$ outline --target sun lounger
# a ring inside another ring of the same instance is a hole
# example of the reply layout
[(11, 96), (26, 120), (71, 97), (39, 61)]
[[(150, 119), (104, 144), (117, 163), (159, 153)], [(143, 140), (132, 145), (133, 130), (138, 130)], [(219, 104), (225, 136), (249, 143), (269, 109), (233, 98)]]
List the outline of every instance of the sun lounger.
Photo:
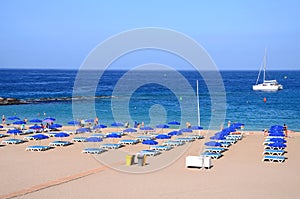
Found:
[(121, 147), (123, 145), (119, 144), (114, 144), (108, 143), (106, 144), (102, 144), (100, 147), (104, 149), (117, 149)]
[(177, 140), (183, 142), (192, 142), (195, 140), (191, 138), (176, 138), (175, 141)]
[(29, 130), (23, 130), (21, 134), (20, 132), (20, 135), (25, 135), (33, 133), (36, 133), (36, 130), (32, 129), (27, 129)]
[(71, 140), (74, 142), (85, 142), (86, 141), (86, 137), (75, 137)]
[(213, 159), (217, 159), (221, 157), (223, 155), (219, 153), (214, 153), (206, 151), (207, 152), (202, 152), (204, 153), (200, 154), (206, 157), (209, 157)]
[(67, 146), (71, 144), (71, 142), (67, 141), (54, 141), (50, 143), (49, 146), (54, 146), (52, 147), (61, 146)]
[(160, 152), (155, 150), (141, 150), (141, 151), (137, 153), (139, 154), (149, 156), (155, 156), (160, 154)]
[(125, 145), (131, 145), (136, 144), (140, 141), (134, 139), (132, 140), (121, 140), (117, 143)]
[(103, 134), (99, 133), (94, 133), (96, 134), (92, 134), (88, 137), (95, 137), (100, 138), (104, 138), (107, 137)]
[(9, 140), (4, 140), (0, 143), (5, 144), (17, 144), (25, 142), (23, 141), (25, 140), (17, 139), (7, 139)]
[(150, 147), (151, 150), (162, 151), (166, 151), (172, 149), (172, 147), (171, 146), (161, 145), (155, 145)]
[(283, 150), (278, 150), (266, 149), (263, 154), (274, 155), (282, 155), (286, 152)]
[(205, 148), (204, 151), (206, 152), (217, 153), (221, 153), (225, 151), (227, 149), (220, 147), (208, 147), (210, 148)]
[(204, 137), (205, 136), (197, 135), (190, 135), (186, 136), (186, 138), (190, 138), (195, 140), (198, 139), (203, 139)]
[(178, 141), (174, 140), (171, 140), (167, 141), (163, 143), (162, 144), (162, 145), (167, 146), (175, 147), (176, 146), (180, 146), (184, 144), (184, 142), (177, 140)]
[(46, 136), (52, 137), (56, 137), (54, 136), (58, 133), (56, 132), (49, 132), (44, 134), (48, 135)]
[(231, 139), (240, 140), (244, 137), (243, 136), (242, 134), (229, 134), (231, 135), (227, 135), (226, 138), (227, 139)]
[(154, 136), (138, 136), (137, 139), (139, 142), (142, 142), (146, 140), (150, 140), (154, 138)]
[(108, 150), (106, 150), (101, 148), (84, 148), (86, 149), (82, 150), (82, 153), (89, 154), (99, 154), (104, 152)]
[(2, 134), (0, 134), (0, 138), (6, 137), (8, 135)]
[(283, 156), (278, 156), (270, 155), (266, 155), (268, 156), (264, 156), (263, 161), (267, 161), (265, 160), (272, 162), (284, 162), (285, 161), (285, 157)]
[(222, 147), (227, 148), (232, 145), (230, 144), (232, 143), (226, 142), (220, 142), (222, 146)]
[(26, 149), (24, 150), (29, 151), (40, 151), (38, 152), (43, 151), (50, 149), (50, 147), (48, 146), (34, 145), (35, 146), (30, 146), (26, 147)]
[(34, 135), (29, 135), (31, 136), (26, 136), (22, 139), (25, 140), (34, 140), (35, 139)]
[(266, 147), (265, 145), (265, 151), (266, 149), (277, 150), (283, 150), (286, 148), (284, 147), (272, 147), (267, 145)]
[(267, 136), (266, 139), (277, 138), (284, 138), (284, 136)]

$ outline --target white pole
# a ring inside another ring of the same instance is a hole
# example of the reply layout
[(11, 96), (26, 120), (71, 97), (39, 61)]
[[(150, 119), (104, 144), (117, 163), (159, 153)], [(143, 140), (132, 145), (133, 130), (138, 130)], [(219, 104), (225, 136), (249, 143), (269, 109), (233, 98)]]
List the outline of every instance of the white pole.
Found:
[(197, 92), (196, 90), (197, 96), (197, 106), (198, 120), (198, 126), (200, 126), (200, 111), (199, 98), (198, 83), (198, 79), (196, 82), (197, 88)]

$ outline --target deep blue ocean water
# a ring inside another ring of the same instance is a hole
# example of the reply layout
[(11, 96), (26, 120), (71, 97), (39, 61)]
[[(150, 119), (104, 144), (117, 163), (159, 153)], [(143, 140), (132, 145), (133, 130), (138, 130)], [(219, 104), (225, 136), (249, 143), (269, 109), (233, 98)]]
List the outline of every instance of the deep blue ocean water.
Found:
[[(22, 118), (43, 118), (44, 114), (56, 118), (58, 123), (64, 124), (74, 119), (92, 119), (96, 116), (86, 108), (93, 104), (96, 114), (100, 119), (101, 123), (108, 125), (114, 121), (121, 122), (129, 121), (131, 123), (135, 121), (152, 126), (174, 120), (182, 121), (183, 125), (187, 122), (197, 125), (197, 104), (191, 93), (185, 90), (177, 76), (166, 71), (137, 71), (130, 79), (129, 83), (119, 85), (124, 92), (115, 92), (116, 85), (127, 71), (105, 71), (98, 84), (95, 95), (103, 97), (94, 100), (89, 99), (77, 101), (72, 105), (72, 101), (39, 102), (35, 103), (18, 105), (0, 106), (0, 114), (7, 117), (15, 115)], [(222, 122), (211, 126), (211, 117), (215, 112), (218, 116), (218, 102), (211, 102), (211, 96), (204, 81), (199, 73), (192, 71), (180, 71), (181, 76), (192, 86), (194, 93), (196, 89), (196, 80), (199, 80), (199, 90), (201, 125), (205, 128), (219, 129), (223, 122), (225, 127), (228, 121), (245, 123), (245, 130), (261, 130), (276, 124), (287, 124), (290, 130), (300, 131), (300, 83), (299, 79), (300, 71), (268, 71), (268, 76), (272, 79), (276, 79), (283, 85), (284, 89), (278, 92), (252, 92), (252, 86), (256, 80), (258, 71), (220, 71), (225, 88), (226, 99), (224, 103), (226, 108), (226, 114), (224, 118), (220, 115)], [(46, 98), (54, 98), (71, 97), (73, 93), (73, 88), (77, 73), (75, 70), (19, 70), (1, 69), (0, 74), (0, 97), (13, 97), (28, 100)], [(154, 82), (145, 84), (141, 83), (149, 77), (155, 77), (163, 79), (167, 82), (172, 82), (178, 89), (176, 93), (165, 85), (159, 85)], [(88, 94), (91, 90), (89, 79), (96, 73), (87, 70), (84, 83), (80, 89)], [(127, 115), (121, 111), (119, 115), (113, 115), (113, 110), (128, 110)], [(189, 105), (184, 111), (180, 109), (183, 102)], [(80, 111), (74, 114), (74, 106), (78, 106)], [(130, 90), (130, 85), (136, 85), (136, 90)], [(212, 109), (212, 103), (217, 103), (214, 109)], [(263, 102), (265, 97), (267, 101)]]

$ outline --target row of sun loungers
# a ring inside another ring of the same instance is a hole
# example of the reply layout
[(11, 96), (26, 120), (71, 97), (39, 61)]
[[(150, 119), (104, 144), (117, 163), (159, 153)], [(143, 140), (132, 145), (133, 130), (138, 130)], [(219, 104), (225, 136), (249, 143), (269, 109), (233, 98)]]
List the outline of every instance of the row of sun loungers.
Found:
[(35, 145), (34, 146), (30, 146), (26, 147), (26, 149), (24, 150), (29, 151), (36, 151), (40, 152), (41, 151), (45, 151), (51, 148), (50, 146)]
[(264, 142), (263, 143), (264, 146), (263, 159), (262, 161), (276, 162), (280, 162), (280, 163), (284, 162), (286, 158), (284, 155), (287, 152), (285, 151), (286, 145), (286, 141), (282, 135), (277, 135), (279, 136), (267, 136)]

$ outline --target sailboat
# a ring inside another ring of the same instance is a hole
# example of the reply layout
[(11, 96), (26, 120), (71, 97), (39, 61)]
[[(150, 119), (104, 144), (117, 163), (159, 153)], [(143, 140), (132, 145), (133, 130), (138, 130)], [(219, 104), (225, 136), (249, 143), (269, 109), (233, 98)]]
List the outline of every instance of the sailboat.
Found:
[[(265, 50), (265, 54), (263, 60), (263, 62), (260, 68), (260, 70), (257, 78), (256, 83), (257, 84), (253, 85), (253, 90), (256, 91), (277, 91), (283, 89), (283, 86), (276, 81), (278, 80), (266, 80), (266, 64), (267, 50)], [(261, 83), (259, 84), (258, 82), (260, 78), (261, 71), (263, 68), (264, 73), (263, 74), (263, 83)]]

